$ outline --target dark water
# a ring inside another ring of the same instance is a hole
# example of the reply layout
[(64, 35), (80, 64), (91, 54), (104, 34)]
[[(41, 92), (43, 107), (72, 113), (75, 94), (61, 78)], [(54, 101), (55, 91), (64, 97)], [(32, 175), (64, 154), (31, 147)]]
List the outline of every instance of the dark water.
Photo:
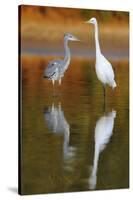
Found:
[(103, 94), (101, 83), (97, 80), (94, 67), (94, 60), (73, 59), (69, 68), (65, 75), (61, 86), (55, 85), (56, 97), (53, 97), (53, 90), (51, 82), (42, 78), (44, 68), (49, 59), (39, 58), (36, 60), (27, 57), (22, 59), (22, 119), (22, 152), (21, 161), (22, 182), (21, 189), (23, 194), (48, 193), (80, 191), (127, 188), (129, 185), (129, 101), (128, 76), (128, 61), (112, 61), (116, 76), (117, 88), (113, 91), (108, 86), (106, 93), (106, 104), (104, 107)]

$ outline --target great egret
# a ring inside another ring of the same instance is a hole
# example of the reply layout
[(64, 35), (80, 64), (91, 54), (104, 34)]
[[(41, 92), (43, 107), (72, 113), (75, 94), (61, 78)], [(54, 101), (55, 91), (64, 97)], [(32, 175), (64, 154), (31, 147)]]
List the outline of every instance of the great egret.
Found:
[(96, 65), (95, 63), (96, 72), (98, 79), (102, 82), (104, 91), (104, 98), (105, 96), (105, 88), (106, 84), (107, 84), (113, 88), (113, 89), (117, 86), (114, 78), (114, 73), (111, 63), (102, 55), (99, 43), (98, 30), (98, 24), (96, 18), (91, 18), (90, 20), (85, 23), (89, 23), (94, 24), (95, 28), (95, 38), (96, 54)]
[(44, 74), (44, 78), (48, 78), (50, 81), (51, 79), (54, 86), (54, 82), (58, 80), (59, 82), (59, 84), (61, 84), (61, 80), (63, 77), (66, 70), (67, 70), (70, 63), (70, 50), (68, 46), (68, 42), (69, 40), (72, 41), (79, 41), (76, 37), (69, 33), (66, 33), (64, 36), (64, 43), (65, 55), (63, 60), (54, 60), (50, 62), (49, 61), (48, 67), (45, 69)]
[(94, 138), (95, 142), (95, 151), (94, 155), (92, 171), (89, 180), (89, 188), (91, 189), (95, 189), (97, 180), (97, 175), (98, 163), (100, 154), (106, 147), (109, 142), (111, 137), (113, 133), (114, 124), (114, 120), (116, 116), (116, 111), (112, 110), (114, 111), (107, 113), (109, 114), (104, 115), (97, 121), (95, 129), (95, 134)]

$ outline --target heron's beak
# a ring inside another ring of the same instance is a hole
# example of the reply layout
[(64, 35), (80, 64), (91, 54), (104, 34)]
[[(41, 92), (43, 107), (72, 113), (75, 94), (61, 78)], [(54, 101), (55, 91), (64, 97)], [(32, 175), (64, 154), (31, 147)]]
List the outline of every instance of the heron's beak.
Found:
[(72, 41), (80, 41), (77, 37), (73, 36)]
[(89, 21), (85, 21), (84, 23), (89, 23)]

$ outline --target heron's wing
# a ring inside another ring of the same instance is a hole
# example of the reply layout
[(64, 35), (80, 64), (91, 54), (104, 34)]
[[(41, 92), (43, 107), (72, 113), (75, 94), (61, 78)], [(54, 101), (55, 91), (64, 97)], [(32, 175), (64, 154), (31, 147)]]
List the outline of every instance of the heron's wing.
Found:
[(54, 77), (54, 74), (58, 71), (57, 64), (56, 66), (54, 61), (51, 61), (48, 65), (47, 69), (46, 67), (44, 74), (45, 72), (45, 74), (48, 78), (52, 78), (53, 75)]
[(61, 66), (61, 62), (62, 64), (61, 60), (56, 60), (49, 62), (48, 66), (45, 70), (45, 74), (48, 78), (52, 78), (54, 75), (58, 73), (59, 74)]
[(58, 66), (58, 71), (61, 78), (64, 74), (64, 69), (63, 71), (64, 64), (63, 60), (55, 60), (54, 63), (55, 61), (57, 68)]

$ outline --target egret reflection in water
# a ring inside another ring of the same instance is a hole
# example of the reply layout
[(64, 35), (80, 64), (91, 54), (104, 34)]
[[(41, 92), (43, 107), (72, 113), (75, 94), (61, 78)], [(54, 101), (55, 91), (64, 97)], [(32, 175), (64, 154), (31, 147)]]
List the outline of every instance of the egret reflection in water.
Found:
[(58, 136), (59, 135), (63, 135), (64, 139), (63, 148), (63, 155), (64, 159), (70, 158), (73, 157), (74, 153), (74, 147), (73, 147), (69, 145), (70, 135), (70, 128), (69, 124), (66, 119), (64, 115), (64, 113), (61, 107), (61, 103), (59, 103), (57, 107), (56, 107), (53, 102), (52, 106), (45, 109), (44, 113), (44, 117), (47, 124), (49, 130), (53, 132), (52, 133)]
[(108, 113), (99, 118), (96, 124), (95, 131), (94, 141), (95, 139), (95, 150), (94, 154), (93, 165), (91, 173), (89, 180), (89, 189), (95, 189), (96, 187), (97, 179), (97, 175), (98, 163), (100, 154), (106, 147), (109, 142), (111, 137), (113, 133), (114, 124), (114, 120), (116, 116), (116, 111), (112, 110), (114, 111)]

